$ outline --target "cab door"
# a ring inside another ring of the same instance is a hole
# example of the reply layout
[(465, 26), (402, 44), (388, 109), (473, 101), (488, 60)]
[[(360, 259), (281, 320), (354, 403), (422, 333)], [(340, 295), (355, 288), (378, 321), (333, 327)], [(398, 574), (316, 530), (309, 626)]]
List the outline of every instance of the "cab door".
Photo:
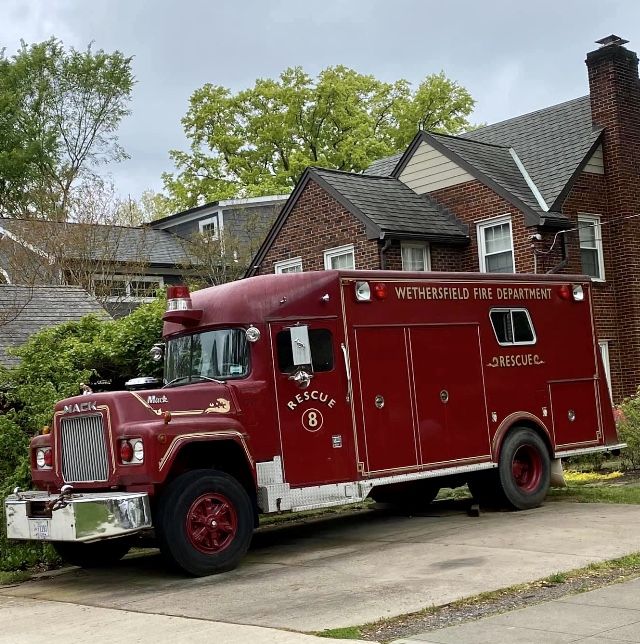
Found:
[(338, 337), (336, 320), (300, 320), (295, 322), (271, 322), (270, 329), (274, 367), (274, 377), (285, 482), (293, 486), (304, 486), (351, 480), (357, 478), (353, 446), (353, 433), (345, 367)]

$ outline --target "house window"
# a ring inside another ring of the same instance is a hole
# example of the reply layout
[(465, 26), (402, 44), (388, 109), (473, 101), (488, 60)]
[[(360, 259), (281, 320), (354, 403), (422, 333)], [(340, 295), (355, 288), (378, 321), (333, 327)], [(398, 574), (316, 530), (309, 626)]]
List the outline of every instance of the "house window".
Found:
[(163, 277), (155, 277), (139, 276), (134, 278), (123, 276), (95, 276), (93, 279), (93, 290), (94, 294), (97, 298), (109, 301), (143, 301), (153, 299), (164, 285)]
[(611, 396), (611, 377), (610, 370), (609, 347), (609, 340), (601, 340), (598, 342), (604, 369), (608, 387), (610, 396)]
[(407, 271), (426, 271), (430, 270), (430, 254), (428, 245), (426, 243), (406, 242), (402, 242), (401, 245), (402, 270)]
[(581, 260), (583, 273), (590, 276), (594, 279), (604, 281), (604, 266), (600, 216), (596, 215), (579, 215), (578, 220)]
[(332, 248), (324, 251), (324, 264), (326, 270), (339, 269), (355, 269), (354, 245), (350, 244), (344, 246)]
[(201, 234), (207, 238), (214, 240), (218, 240), (220, 237), (220, 230), (221, 226), (220, 215), (221, 214), (217, 213), (212, 216), (199, 221), (199, 229)]
[(484, 222), (477, 225), (480, 267), (480, 272), (505, 273), (515, 273), (511, 221), (510, 217), (503, 217)]
[(302, 272), (302, 261), (301, 257), (297, 257), (292, 259), (284, 260), (274, 263), (274, 271), (276, 274), (280, 274), (298, 272)]

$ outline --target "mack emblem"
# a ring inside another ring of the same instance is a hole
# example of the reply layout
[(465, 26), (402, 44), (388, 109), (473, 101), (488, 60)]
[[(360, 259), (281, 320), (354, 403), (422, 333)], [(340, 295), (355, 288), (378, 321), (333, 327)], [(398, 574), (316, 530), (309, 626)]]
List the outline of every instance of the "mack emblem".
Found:
[(72, 405), (65, 405), (63, 408), (63, 414), (72, 413), (76, 413), (90, 411), (97, 411), (96, 401), (91, 401), (89, 402), (76, 403)]
[(159, 404), (168, 403), (168, 399), (166, 395), (159, 396), (153, 395), (151, 395), (147, 397), (147, 403), (150, 404)]

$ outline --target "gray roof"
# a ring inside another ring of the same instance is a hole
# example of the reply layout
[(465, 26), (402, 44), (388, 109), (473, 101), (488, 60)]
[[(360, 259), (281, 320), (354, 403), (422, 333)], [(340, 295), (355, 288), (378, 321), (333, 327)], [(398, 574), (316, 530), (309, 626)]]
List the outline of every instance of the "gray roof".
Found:
[(402, 157), (404, 153), (402, 152), (374, 161), (364, 172), (365, 175), (382, 176), (390, 176), (398, 163)]
[(394, 178), (378, 177), (317, 168), (310, 169), (312, 178), (318, 178), (330, 188), (337, 199), (351, 211), (370, 221), (379, 232), (398, 237), (418, 237), (435, 241), (455, 243), (465, 243), (469, 240), (467, 227), (456, 219), (453, 215), (426, 195), (420, 196), (399, 180)]
[[(513, 195), (533, 211), (544, 213), (508, 151), (512, 147), (552, 213), (544, 215), (545, 219), (561, 221), (565, 218), (556, 212), (561, 207), (565, 189), (598, 140), (603, 129), (592, 127), (589, 95), (490, 125), (456, 136), (429, 134), (448, 148)], [(401, 155), (396, 154), (376, 161), (364, 173), (390, 177), (398, 165)], [(487, 144), (494, 147), (477, 148), (464, 144), (469, 141)]]
[(0, 228), (4, 228), (17, 238), (54, 257), (63, 257), (71, 259), (90, 259), (123, 263), (146, 263), (152, 265), (175, 265), (193, 262), (185, 251), (186, 241), (177, 237), (166, 231), (145, 227), (130, 227), (99, 224), (63, 223), (44, 220), (0, 219)]
[(27, 341), (31, 335), (42, 329), (66, 322), (78, 320), (85, 315), (92, 313), (103, 319), (111, 318), (95, 298), (78, 286), (35, 286), (31, 287), (0, 284), (0, 365), (8, 366), (18, 363), (18, 358), (7, 354), (7, 349), (17, 347)]
[(602, 130), (593, 127), (589, 96), (585, 96), (527, 114), (481, 128), (460, 136), (463, 138), (493, 144), (513, 147), (534, 182), (551, 210), (561, 207), (556, 202), (585, 157), (596, 142)]

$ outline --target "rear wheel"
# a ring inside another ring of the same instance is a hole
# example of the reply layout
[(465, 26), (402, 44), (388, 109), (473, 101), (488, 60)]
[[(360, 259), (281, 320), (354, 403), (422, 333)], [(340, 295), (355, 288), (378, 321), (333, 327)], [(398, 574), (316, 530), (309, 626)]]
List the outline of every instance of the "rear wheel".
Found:
[(132, 537), (122, 537), (90, 543), (66, 542), (53, 542), (52, 545), (61, 558), (65, 561), (71, 564), (86, 568), (108, 567), (118, 561), (127, 554), (131, 547), (133, 542)]
[(546, 496), (550, 485), (550, 458), (546, 445), (540, 436), (531, 428), (516, 428), (508, 435), (503, 444), (500, 455), (499, 464), (499, 478), (502, 491), (509, 505), (516, 509), (522, 510), (536, 507), (540, 505)]
[(253, 509), (247, 492), (237, 480), (223, 472), (212, 470), (196, 470), (182, 475), (174, 480), (165, 491), (159, 502), (157, 521), (158, 538), (163, 555), (176, 566), (192, 575), (201, 576), (223, 572), (235, 568), (248, 549), (253, 529)]

